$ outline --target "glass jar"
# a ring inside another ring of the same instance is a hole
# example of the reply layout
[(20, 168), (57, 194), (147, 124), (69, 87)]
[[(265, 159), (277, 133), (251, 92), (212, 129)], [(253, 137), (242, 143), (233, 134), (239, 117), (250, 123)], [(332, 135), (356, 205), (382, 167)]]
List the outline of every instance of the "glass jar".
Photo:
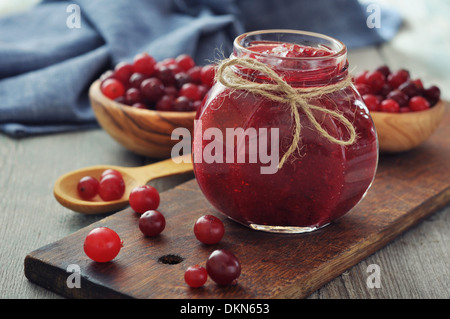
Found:
[[(201, 190), (212, 205), (233, 220), (257, 230), (286, 233), (301, 233), (318, 229), (349, 212), (365, 195), (374, 178), (378, 160), (378, 143), (375, 128), (367, 108), (349, 79), (346, 46), (339, 41), (321, 34), (289, 30), (265, 30), (243, 34), (235, 39), (233, 52), (228, 61), (255, 61), (268, 67), (291, 88), (301, 92), (315, 92), (313, 96), (304, 97), (308, 111), (301, 102), (295, 103), (299, 122), (295, 118), (289, 94), (271, 90), (264, 92), (266, 84), (276, 84), (273, 77), (259, 69), (238, 64), (230, 66), (227, 71), (234, 79), (247, 81), (234, 88), (219, 81), (214, 85), (197, 114), (194, 131), (193, 150), (194, 172)], [(352, 131), (356, 138), (351, 144), (343, 145), (351, 136)], [(342, 114), (350, 126), (337, 118)], [(329, 87), (338, 86), (330, 92)], [(308, 118), (308, 112), (314, 116)]]

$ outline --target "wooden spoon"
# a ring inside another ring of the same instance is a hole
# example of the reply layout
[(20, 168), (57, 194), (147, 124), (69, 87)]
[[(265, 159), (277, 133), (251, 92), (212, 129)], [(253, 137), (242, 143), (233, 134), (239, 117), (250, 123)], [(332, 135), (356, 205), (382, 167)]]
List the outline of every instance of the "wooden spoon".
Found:
[[(127, 206), (130, 192), (134, 187), (147, 184), (150, 181), (159, 178), (189, 172), (193, 170), (190, 154), (174, 159), (170, 159), (140, 167), (124, 167), (108, 165), (101, 165), (88, 167), (67, 173), (58, 178), (54, 187), (54, 195), (57, 201), (62, 205), (74, 211), (84, 214), (97, 214), (117, 211)], [(125, 193), (121, 199), (112, 201), (103, 201), (98, 195), (91, 200), (82, 200), (79, 196), (77, 190), (77, 185), (80, 179), (85, 176), (91, 176), (99, 179), (102, 173), (107, 169), (114, 169), (118, 171), (122, 174), (126, 187)]]

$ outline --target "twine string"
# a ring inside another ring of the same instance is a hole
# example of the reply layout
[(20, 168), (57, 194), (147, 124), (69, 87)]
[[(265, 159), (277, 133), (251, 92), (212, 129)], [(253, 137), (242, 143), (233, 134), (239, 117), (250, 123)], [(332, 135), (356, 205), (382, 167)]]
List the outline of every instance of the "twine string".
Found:
[[(324, 138), (333, 143), (344, 146), (353, 144), (356, 139), (356, 132), (354, 127), (350, 121), (339, 112), (311, 104), (309, 101), (320, 96), (335, 92), (352, 84), (350, 75), (337, 83), (320, 87), (308, 88), (294, 88), (285, 81), (272, 69), (263, 63), (251, 58), (232, 58), (223, 60), (218, 64), (216, 71), (216, 81), (229, 88), (236, 90), (242, 90), (288, 105), (294, 122), (293, 140), (290, 146), (279, 162), (279, 168), (281, 168), (290, 155), (294, 153), (297, 149), (300, 141), (302, 125), (301, 125), (299, 109), (300, 107), (313, 126)], [(350, 136), (347, 140), (340, 140), (330, 135), (319, 123), (313, 113), (313, 111), (318, 111), (327, 114), (343, 124), (348, 131)], [(259, 83), (248, 80), (238, 74), (230, 67), (239, 66), (267, 75), (274, 83)]]

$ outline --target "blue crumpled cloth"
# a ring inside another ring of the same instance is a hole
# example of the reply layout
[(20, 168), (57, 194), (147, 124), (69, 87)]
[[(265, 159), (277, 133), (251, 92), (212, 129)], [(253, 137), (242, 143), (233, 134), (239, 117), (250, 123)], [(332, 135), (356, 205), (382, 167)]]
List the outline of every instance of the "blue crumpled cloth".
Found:
[[(215, 59), (220, 52), (227, 57), (231, 53), (233, 39), (243, 32), (255, 30), (281, 28), (313, 31), (338, 38), (350, 48), (378, 44), (393, 38), (401, 23), (401, 17), (394, 11), (385, 8), (381, 10), (382, 28), (368, 28), (366, 22), (367, 17), (366, 6), (361, 5), (355, 0), (314, 0), (150, 0), (73, 0), (69, 1), (45, 1), (26, 12), (0, 19), (0, 131), (12, 137), (18, 137), (99, 127), (91, 109), (87, 93), (90, 85), (100, 74), (120, 61), (131, 61), (135, 54), (146, 51), (158, 60), (184, 53), (192, 55), (198, 64), (206, 64)], [(67, 22), (75, 11), (67, 10), (72, 3), (80, 6), (81, 24), (79, 28), (69, 28)]]

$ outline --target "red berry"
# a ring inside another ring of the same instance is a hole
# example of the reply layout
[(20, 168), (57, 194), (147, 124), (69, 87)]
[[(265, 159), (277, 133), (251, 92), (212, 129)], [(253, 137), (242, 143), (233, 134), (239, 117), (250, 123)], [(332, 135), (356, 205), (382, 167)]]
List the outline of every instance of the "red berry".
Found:
[(210, 278), (218, 284), (223, 285), (228, 285), (233, 283), (240, 276), (241, 270), (241, 266), (239, 261), (233, 253), (223, 249), (213, 251), (206, 262), (206, 266), (207, 272)]
[(400, 107), (405, 106), (408, 104), (409, 98), (405, 93), (397, 89), (389, 93), (386, 97), (386, 99), (390, 99), (394, 100), (398, 103)]
[(370, 87), (370, 91), (375, 94), (379, 92), (383, 87), (385, 83), (385, 78), (383, 74), (381, 72), (377, 71), (373, 71), (366, 74), (366, 84)]
[(402, 69), (390, 74), (387, 79), (389, 85), (394, 89), (398, 88), (402, 83), (406, 82), (409, 78), (409, 72), (403, 69)]
[(156, 60), (151, 56), (146, 53), (141, 53), (137, 55), (134, 58), (133, 66), (134, 72), (140, 73), (147, 76), (151, 76), (155, 71)]
[(160, 196), (158, 191), (153, 187), (149, 185), (141, 185), (143, 186), (138, 186), (132, 189), (129, 196), (129, 203), (132, 209), (137, 213), (142, 214), (149, 210), (156, 210), (160, 203)]
[(186, 72), (177, 64), (170, 64), (169, 66), (168, 64), (168, 67), (172, 72), (175, 76), (178, 73), (182, 72)]
[(207, 271), (205, 268), (198, 265), (193, 265), (195, 266), (190, 266), (185, 272), (184, 277), (185, 281), (189, 286), (193, 288), (197, 288), (202, 286), (206, 283), (208, 276)]
[(431, 106), (435, 105), (440, 99), (440, 95), (441, 95), (440, 89), (436, 86), (432, 86), (425, 90), (424, 91), (424, 97), (429, 101), (430, 105)]
[(90, 231), (86, 237), (84, 243), (84, 250), (87, 256), (91, 259), (97, 262), (107, 262), (113, 260), (118, 254), (122, 246), (122, 242), (118, 234), (114, 231), (109, 228), (105, 227), (98, 227)]
[(187, 71), (196, 65), (195, 64), (195, 63), (191, 56), (190, 56), (186, 54), (182, 54), (178, 56), (177, 55), (176, 62), (177, 64), (182, 70)]
[(418, 88), (422, 90), (423, 88), (424, 90), (424, 87), (422, 81), (420, 79), (417, 79), (410, 81), (415, 84)]
[(167, 86), (170, 85), (174, 85), (175, 83), (175, 73), (167, 66), (162, 65), (158, 67), (157, 67), (155, 75), (163, 84)]
[(139, 89), (142, 82), (144, 80), (147, 78), (146, 76), (140, 73), (133, 73), (130, 78), (129, 80), (129, 84), (131, 88), (132, 87)]
[(378, 94), (384, 97), (386, 97), (392, 90), (392, 88), (388, 85), (390, 84), (386, 83), (385, 84), (382, 89), (378, 92)]
[(388, 76), (391, 72), (389, 67), (385, 65), (379, 67), (375, 70), (383, 74), (386, 80)]
[(115, 79), (111, 78), (107, 79), (101, 83), (101, 90), (104, 95), (109, 98), (113, 100), (120, 97), (124, 95), (125, 91), (124, 85), (119, 81)]
[(356, 76), (354, 81), (356, 85), (357, 84), (366, 84), (366, 76), (368, 72), (367, 70), (365, 71), (364, 71), (360, 73)]
[(159, 98), (163, 96), (164, 92), (164, 86), (162, 82), (157, 78), (149, 78), (144, 80), (141, 84), (140, 89), (143, 96), (147, 100), (152, 102), (156, 102)]
[(194, 233), (197, 239), (201, 242), (205, 244), (217, 244), (221, 240), (223, 236), (225, 231), (223, 223), (220, 219), (212, 215), (204, 215), (198, 219), (194, 225)]
[(166, 223), (165, 217), (159, 211), (153, 210), (148, 210), (140, 216), (138, 225), (140, 230), (145, 236), (152, 237), (159, 235), (163, 231), (165, 227)]
[(191, 100), (184, 96), (179, 96), (181, 97), (176, 98), (173, 104), (173, 107), (174, 111), (181, 112), (185, 112), (192, 111), (193, 109)]
[(82, 199), (87, 200), (91, 199), (97, 195), (98, 193), (99, 184), (98, 180), (91, 176), (86, 176), (82, 178), (81, 178), (77, 186), (77, 190), (79, 195)]
[(200, 100), (201, 98), (201, 93), (197, 85), (193, 83), (186, 83), (180, 88), (179, 95), (180, 96), (184, 96), (188, 98), (192, 101)]
[(420, 96), (414, 96), (416, 97), (412, 97), (409, 102), (409, 108), (413, 111), (421, 111), (426, 110), (430, 108), (430, 104), (429, 103), (424, 97)]
[(99, 188), (99, 194), (101, 198), (105, 201), (111, 201), (120, 199), (123, 195), (125, 191), (125, 184), (123, 179), (113, 174), (105, 175), (100, 181)]
[(385, 112), (389, 112), (394, 113), (399, 112), (400, 107), (398, 103), (395, 101), (391, 99), (387, 99), (382, 101), (380, 107), (380, 111)]
[(165, 95), (170, 96), (176, 98), (178, 95), (178, 91), (176, 87), (172, 85), (168, 86), (165, 86), (165, 91), (164, 89)]
[(193, 67), (187, 71), (187, 73), (191, 79), (193, 83), (200, 84), (201, 84), (201, 73), (202, 67), (200, 66), (195, 66)]
[(173, 104), (175, 99), (173, 96), (165, 95), (158, 100), (158, 101), (155, 107), (157, 111), (174, 111)]
[(119, 62), (116, 66), (114, 70), (114, 78), (115, 78), (125, 85), (129, 80), (134, 71), (133, 65), (130, 64), (125, 62)]
[(406, 81), (398, 87), (398, 91), (399, 90), (405, 94), (410, 98), (414, 96), (417, 96), (422, 94), (422, 91), (414, 82), (410, 81)]
[(101, 179), (107, 175), (115, 175), (120, 178), (123, 179), (123, 178), (122, 174), (118, 171), (113, 169), (106, 169), (106, 170), (102, 172), (100, 179)]
[(136, 103), (140, 103), (142, 102), (142, 98), (140, 90), (136, 88), (132, 87), (133, 88), (129, 88), (125, 93), (125, 100), (126, 104), (131, 105), (135, 104)]
[(207, 65), (202, 67), (201, 74), (201, 80), (203, 84), (209, 86), (210, 88), (214, 84), (215, 70), (215, 66), (211, 64), (212, 65)]
[(363, 99), (369, 111), (379, 111), (380, 106), (380, 102), (376, 95), (371, 94), (367, 94), (363, 96)]
[(157, 63), (157, 67), (160, 66), (167, 66), (176, 64), (176, 62), (175, 58), (167, 58)]
[(189, 75), (185, 72), (180, 72), (176, 74), (175, 73), (174, 79), (175, 77), (175, 84), (178, 89), (180, 89), (184, 84), (189, 83), (192, 81)]

